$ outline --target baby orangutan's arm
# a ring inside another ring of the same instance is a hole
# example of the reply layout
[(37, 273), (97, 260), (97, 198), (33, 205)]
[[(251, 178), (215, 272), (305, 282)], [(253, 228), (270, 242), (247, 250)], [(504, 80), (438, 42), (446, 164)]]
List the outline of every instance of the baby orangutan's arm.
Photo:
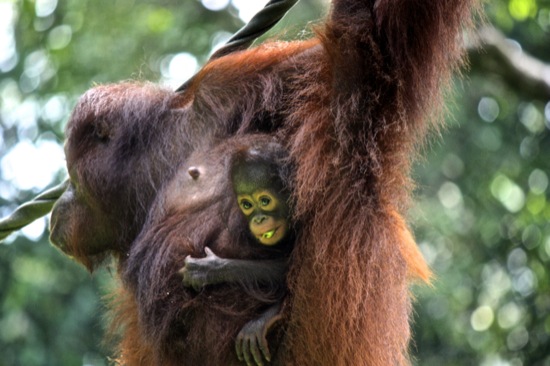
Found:
[(206, 256), (202, 258), (194, 258), (190, 256), (186, 256), (184, 268), (183, 266), (179, 272), (183, 279), (184, 286), (191, 287), (197, 291), (201, 290), (204, 286), (225, 283), (239, 283), (246, 287), (258, 284), (265, 284), (279, 286), (285, 283), (285, 278), (288, 267), (288, 263), (286, 259), (269, 260), (250, 260), (219, 258), (210, 248), (205, 247)]

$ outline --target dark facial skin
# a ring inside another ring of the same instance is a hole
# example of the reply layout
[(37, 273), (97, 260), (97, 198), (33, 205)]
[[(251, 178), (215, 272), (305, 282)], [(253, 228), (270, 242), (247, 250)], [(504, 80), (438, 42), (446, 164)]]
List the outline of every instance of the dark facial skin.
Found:
[[(173, 92), (153, 86), (134, 83), (122, 83), (95, 87), (82, 96), (71, 115), (66, 131), (67, 140), (65, 147), (69, 184), (66, 190), (53, 207), (51, 218), (51, 241), (64, 252), (82, 263), (91, 270), (108, 254), (124, 256), (142, 227), (158, 188), (169, 177), (181, 161), (189, 155), (188, 145), (180, 141), (173, 143), (175, 132), (167, 127), (178, 129), (178, 123), (155, 123), (162, 116), (170, 115), (174, 120), (184, 115), (183, 109), (174, 109), (169, 102), (174, 98)], [(190, 135), (185, 136), (191, 140), (195, 138)]]
[(237, 201), (240, 209), (248, 220), (250, 231), (259, 243), (269, 246), (275, 245), (285, 238), (289, 230), (288, 220), (289, 210), (286, 197), (281, 193), (281, 189), (277, 189), (278, 184), (269, 180), (271, 176), (269, 171), (270, 167), (266, 165), (254, 166), (247, 165), (241, 168), (239, 173), (233, 176), (233, 184), (237, 197)]

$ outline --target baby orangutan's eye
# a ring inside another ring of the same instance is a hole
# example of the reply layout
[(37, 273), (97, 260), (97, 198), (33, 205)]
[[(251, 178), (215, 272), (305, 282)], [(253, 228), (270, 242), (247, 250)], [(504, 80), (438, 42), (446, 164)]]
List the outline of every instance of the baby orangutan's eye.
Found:
[(252, 203), (250, 201), (246, 200), (242, 200), (241, 203), (241, 207), (246, 210), (248, 210), (252, 208)]

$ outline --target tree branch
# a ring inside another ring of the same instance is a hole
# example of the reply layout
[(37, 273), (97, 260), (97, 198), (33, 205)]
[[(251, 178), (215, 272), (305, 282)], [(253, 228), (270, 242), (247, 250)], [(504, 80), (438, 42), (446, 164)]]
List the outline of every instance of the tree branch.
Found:
[(473, 71), (494, 73), (499, 75), (508, 84), (522, 94), (531, 98), (546, 101), (550, 100), (550, 65), (543, 62), (526, 53), (519, 47), (504, 37), (503, 33), (492, 27), (486, 27), (479, 31), (477, 39), (467, 46), (469, 56), (472, 66)]

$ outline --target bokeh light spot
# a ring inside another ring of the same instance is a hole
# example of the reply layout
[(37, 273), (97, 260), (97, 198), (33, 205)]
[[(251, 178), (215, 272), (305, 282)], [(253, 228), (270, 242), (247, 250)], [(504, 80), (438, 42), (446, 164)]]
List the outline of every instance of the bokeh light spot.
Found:
[(543, 171), (539, 169), (534, 169), (529, 176), (528, 182), (530, 190), (535, 194), (543, 194), (548, 187), (549, 181), (547, 174)]
[(502, 306), (498, 311), (497, 320), (500, 327), (504, 329), (508, 329), (514, 327), (520, 320), (523, 314), (521, 310), (517, 304), (513, 302), (510, 302)]
[(166, 56), (161, 62), (161, 73), (164, 79), (164, 82), (170, 86), (178, 86), (193, 76), (198, 68), (198, 61), (192, 54), (184, 52), (178, 54)]
[(202, 0), (201, 2), (204, 7), (209, 10), (214, 11), (219, 11), (225, 9), (229, 4), (230, 0)]
[(455, 179), (459, 177), (463, 174), (465, 166), (464, 163), (460, 157), (451, 153), (446, 155), (442, 163), (442, 167), (441, 168), (443, 173), (447, 178), (451, 179)]
[(65, 48), (70, 42), (72, 37), (72, 30), (70, 26), (66, 25), (61, 25), (54, 28), (49, 32), (48, 39), (48, 43), (49, 47), (53, 50), (57, 50)]
[(520, 21), (526, 20), (527, 18), (535, 16), (537, 11), (537, 3), (533, 0), (509, 0), (509, 11), (512, 17)]
[(21, 233), (26, 236), (29, 240), (36, 241), (38, 241), (42, 236), (46, 228), (46, 219), (47, 218), (43, 217), (36, 220), (30, 224), (21, 229)]
[(455, 183), (450, 182), (443, 183), (438, 192), (438, 197), (440, 201), (443, 206), (449, 209), (457, 208), (457, 206), (461, 205), (463, 201), (462, 194), (460, 189)]
[(531, 295), (537, 286), (537, 280), (532, 270), (527, 267), (522, 267), (512, 278), (512, 284), (514, 289), (524, 297)]
[(550, 236), (546, 238), (544, 248), (545, 251), (549, 258), (550, 256)]
[(522, 241), (524, 245), (527, 249), (533, 249), (537, 247), (540, 243), (542, 239), (542, 232), (540, 228), (535, 224), (531, 224), (524, 229), (522, 235)]
[(509, 350), (513, 351), (517, 351), (523, 348), (528, 343), (529, 339), (529, 334), (524, 327), (520, 327), (515, 329), (508, 335), (507, 340), (507, 345)]
[(477, 308), (472, 314), (470, 320), (471, 325), (474, 330), (480, 332), (487, 330), (492, 324), (494, 320), (494, 314), (492, 308), (488, 306), (484, 305)]
[(513, 213), (520, 211), (523, 207), (525, 203), (525, 194), (521, 188), (507, 177), (500, 174), (492, 181), (490, 189), (494, 197), (498, 199), (507, 210)]
[(40, 141), (35, 145), (31, 141), (25, 140), (16, 145), (4, 156), (0, 162), (0, 166), (3, 179), (11, 181), (19, 190), (43, 189), (52, 182), (55, 176), (65, 165), (63, 148), (56, 142), (52, 141)]
[(545, 120), (547, 128), (550, 128), (550, 102), (548, 102), (545, 107), (544, 111), (545, 115)]
[(530, 103), (524, 103), (519, 108), (519, 118), (522, 123), (527, 129), (527, 130), (533, 134), (537, 134), (545, 130), (544, 118), (537, 107)]
[(232, 4), (238, 9), (238, 13), (239, 17), (243, 22), (247, 22), (257, 13), (264, 7), (267, 1), (250, 0), (232, 0)]
[(159, 8), (152, 11), (147, 15), (147, 25), (150, 30), (154, 33), (161, 33), (166, 31), (172, 27), (174, 22), (174, 17), (172, 13), (167, 9), (163, 8)]
[(55, 10), (57, 6), (58, 1), (56, 0), (36, 0), (35, 5), (35, 11), (37, 16), (40, 17), (47, 17), (52, 14)]
[(212, 38), (211, 45), (211, 54), (213, 53), (227, 43), (227, 42), (232, 36), (232, 34), (228, 32), (224, 31), (218, 31), (220, 32), (216, 32)]
[(66, 97), (57, 95), (49, 99), (43, 106), (41, 115), (43, 119), (47, 121), (52, 123), (60, 121), (68, 114), (68, 102)]
[(499, 115), (500, 111), (499, 105), (495, 99), (488, 97), (482, 97), (478, 105), (478, 112), (481, 118), (485, 121), (490, 123), (496, 120)]
[(11, 70), (16, 66), (18, 58), (13, 27), (16, 20), (17, 16), (14, 4), (7, 2), (0, 2), (0, 72), (7, 72)]

